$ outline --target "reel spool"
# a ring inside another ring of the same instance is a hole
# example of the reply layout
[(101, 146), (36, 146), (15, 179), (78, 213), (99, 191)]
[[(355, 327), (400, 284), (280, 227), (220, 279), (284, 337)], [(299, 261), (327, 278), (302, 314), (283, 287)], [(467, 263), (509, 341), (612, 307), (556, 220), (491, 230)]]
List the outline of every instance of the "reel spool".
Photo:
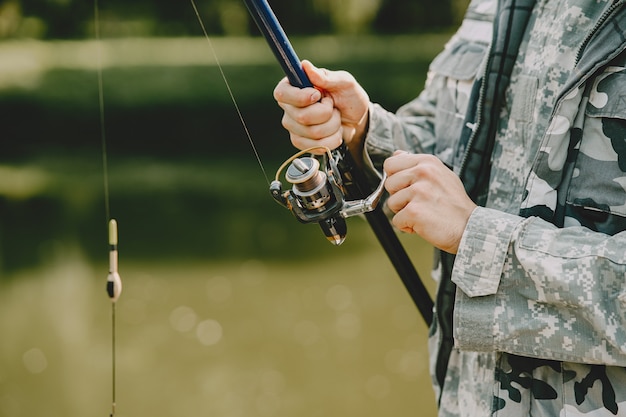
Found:
[[(301, 223), (318, 223), (329, 241), (334, 245), (338, 246), (344, 242), (347, 232), (347, 227), (345, 218), (374, 210), (382, 197), (385, 175), (375, 191), (364, 200), (346, 201), (341, 174), (338, 169), (337, 163), (329, 148), (310, 148), (296, 154), (283, 163), (276, 173), (276, 177), (270, 186), (270, 191), (274, 199), (280, 204), (290, 210)], [(302, 157), (307, 153), (321, 149), (325, 150), (323, 169), (319, 160), (312, 156)], [(291, 189), (283, 192), (280, 175), (286, 167), (285, 179), (292, 185)]]

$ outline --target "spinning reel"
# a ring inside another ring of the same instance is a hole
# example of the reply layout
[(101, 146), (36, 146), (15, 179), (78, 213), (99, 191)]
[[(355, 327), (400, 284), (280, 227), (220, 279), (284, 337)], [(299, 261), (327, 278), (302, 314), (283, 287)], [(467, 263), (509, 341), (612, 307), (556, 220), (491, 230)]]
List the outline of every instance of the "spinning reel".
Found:
[[(344, 179), (338, 167), (342, 154), (334, 157), (330, 149), (323, 147), (316, 147), (307, 149), (297, 153), (283, 163), (278, 169), (275, 179), (270, 186), (270, 191), (274, 199), (283, 206), (290, 210), (301, 223), (310, 223), (317, 222), (330, 242), (338, 246), (344, 242), (347, 232), (345, 218), (373, 211), (377, 206), (382, 196), (384, 188), (385, 174), (375, 190), (366, 199), (346, 201), (346, 194), (344, 184)], [(292, 189), (283, 192), (280, 177), (282, 172), (286, 167), (285, 178), (292, 185)], [(325, 149), (325, 154), (318, 158), (312, 155), (302, 156), (318, 149)]]

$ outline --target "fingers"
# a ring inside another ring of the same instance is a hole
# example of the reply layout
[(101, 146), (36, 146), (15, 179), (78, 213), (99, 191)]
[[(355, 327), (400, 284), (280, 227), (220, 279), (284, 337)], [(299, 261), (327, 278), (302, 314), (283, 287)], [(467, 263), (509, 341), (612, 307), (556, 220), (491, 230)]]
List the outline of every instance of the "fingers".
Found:
[(288, 105), (302, 108), (320, 101), (322, 94), (318, 89), (309, 87), (305, 88), (300, 88), (292, 86), (286, 77), (278, 83), (273, 92), (273, 95), (279, 106)]
[(400, 150), (396, 150), (393, 155), (385, 160), (383, 167), (385, 171), (390, 176), (396, 173), (416, 165), (420, 159), (428, 155), (416, 154), (412, 154), (408, 152)]
[(283, 127), (290, 132), (291, 141), (297, 148), (302, 149), (318, 146), (323, 146), (333, 149), (339, 146), (341, 143), (343, 132), (341, 121), (341, 114), (333, 105), (332, 99), (325, 97), (318, 103), (310, 105), (305, 108), (300, 108), (292, 106), (284, 106), (285, 111), (282, 120)]
[(309, 79), (314, 86), (325, 91), (336, 91), (345, 88), (355, 80), (347, 71), (337, 70), (330, 71), (324, 68), (319, 68), (315, 66), (308, 60), (302, 60), (302, 66)]
[[(274, 97), (279, 105), (284, 111), (282, 122), (283, 127), (289, 132), (292, 144), (299, 149), (306, 149), (314, 147), (327, 147), (333, 149), (340, 145), (343, 132), (341, 126), (341, 115), (335, 107), (331, 97), (322, 97), (322, 93), (317, 88), (300, 88), (292, 86), (286, 77), (278, 83), (274, 91)], [(310, 74), (314, 71), (319, 71), (309, 63), (307, 68)]]
[(280, 106), (284, 111), (282, 122), (283, 127), (290, 132), (290, 138), (293, 145), (299, 149), (306, 149), (314, 147), (327, 147), (333, 150), (341, 144), (343, 133), (341, 117), (339, 110), (335, 108), (332, 98), (328, 96), (323, 97), (320, 91), (314, 88), (305, 88), (301, 89), (290, 85), (287, 79), (283, 79), (276, 87), (274, 91), (274, 96)]
[(406, 204), (403, 208), (403, 210), (398, 210), (398, 213), (394, 215), (392, 220), (392, 224), (401, 231), (407, 233), (418, 233), (414, 228), (415, 221), (414, 220), (415, 216), (419, 216), (420, 213), (416, 210), (410, 210), (415, 206), (410, 204)]
[(393, 155), (384, 162), (383, 168), (388, 176), (385, 186), (388, 192), (392, 195), (404, 189), (421, 180), (429, 180), (433, 173), (440, 169), (441, 162), (435, 157), (431, 155), (421, 154), (413, 154), (403, 151), (396, 151)]
[(283, 127), (289, 131), (292, 142), (297, 148), (304, 149), (312, 146), (324, 146), (334, 149), (343, 142), (357, 146), (362, 143), (368, 121), (369, 99), (367, 95), (351, 74), (344, 71), (332, 71), (318, 68), (308, 61), (303, 61), (301, 65), (315, 88), (299, 88), (292, 86), (286, 78), (280, 81), (274, 90), (274, 97), (278, 104), (284, 111), (282, 122)]
[[(300, 107), (284, 104), (282, 106), (285, 111), (282, 122), (284, 127), (289, 130), (313, 127), (323, 125), (328, 123), (333, 124), (340, 124), (341, 118), (339, 112), (334, 108), (332, 99), (325, 97), (320, 101), (305, 107)], [(298, 134), (303, 132), (296, 131)]]
[(321, 100), (325, 86), (334, 84), (333, 77), (329, 76), (334, 73), (326, 70), (317, 68), (310, 61), (302, 61), (302, 66), (314, 87), (299, 88), (291, 85), (289, 81), (286, 77), (281, 80), (275, 88), (273, 94), (275, 99), (282, 108), (283, 104), (303, 108)]
[(415, 232), (416, 218), (421, 217), (419, 211), (435, 208), (429, 205), (440, 193), (440, 179), (444, 171), (448, 172), (439, 159), (431, 155), (421, 154), (413, 154), (403, 151), (396, 151), (393, 156), (387, 159), (384, 164), (384, 169), (388, 176), (384, 186), (390, 195), (387, 201), (388, 208), (396, 214), (393, 220), (394, 225), (405, 232)]
[(326, 148), (333, 150), (339, 147), (342, 143), (341, 131), (340, 131), (332, 135), (321, 139), (312, 139), (308, 137), (298, 136), (291, 133), (290, 135), (290, 139), (293, 146), (300, 150), (313, 149), (310, 153), (319, 154), (323, 154)]
[(468, 220), (476, 205), (468, 196), (459, 177), (435, 156), (420, 154), (415, 155), (404, 152), (397, 152), (385, 161), (384, 168), (388, 176), (384, 186), (390, 193), (387, 203), (389, 209), (395, 213), (392, 223), (402, 231), (416, 233), (435, 246), (450, 253), (456, 253)]

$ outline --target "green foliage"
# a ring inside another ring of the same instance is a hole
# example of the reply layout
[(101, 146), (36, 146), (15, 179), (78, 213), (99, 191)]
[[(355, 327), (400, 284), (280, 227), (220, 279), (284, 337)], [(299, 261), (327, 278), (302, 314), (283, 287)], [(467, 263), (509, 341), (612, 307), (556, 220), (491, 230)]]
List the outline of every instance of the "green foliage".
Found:
[[(434, 2), (427, 0), (272, 0), (270, 4), (289, 35), (386, 33), (391, 34), (423, 32), (453, 25), (458, 22), (460, 8), (464, 7), (465, 0), (450, 0)], [(94, 2), (75, 0), (5, 0), (0, 2), (0, 38), (21, 37), (32, 37), (50, 39), (66, 39), (89, 38), (94, 36)], [(180, 2), (161, 0), (137, 0), (130, 2), (122, 0), (92, 0), (97, 2), (102, 37), (155, 36), (193, 36), (201, 33), (192, 5), (187, 1)], [(228, 36), (258, 34), (242, 0), (196, 0), (198, 9), (205, 26), (210, 34)]]
[[(223, 79), (204, 40), (198, 38), (172, 43), (165, 39), (146, 41), (118, 41), (105, 44), (104, 49), (109, 60), (103, 71), (105, 125), (111, 149), (119, 155), (167, 156), (208, 155), (218, 146), (222, 155), (250, 154), (250, 145)], [(1, 125), (5, 145), (0, 160), (12, 159), (38, 153), (98, 150), (100, 143), (98, 85), (96, 69), (84, 65), (94, 60), (88, 55), (95, 52), (96, 44), (86, 43), (93, 48), (84, 48), (83, 42), (61, 42), (43, 45), (28, 43), (0, 46), (0, 59), (26, 55), (31, 60), (41, 59), (43, 65), (31, 76), (27, 68), (15, 67), (14, 74), (0, 70), (0, 106), (0, 116), (7, 121)], [(294, 40), (294, 46), (302, 58), (309, 58), (321, 66), (350, 70), (369, 92), (371, 99), (393, 110), (414, 97), (422, 89), (429, 60), (443, 46), (448, 34), (413, 37), (359, 38), (325, 37)], [(274, 152), (263, 156), (273, 158), (286, 155), (291, 149), (280, 121), (282, 113), (270, 94), (283, 75), (263, 40), (238, 39), (215, 39), (213, 43), (222, 62), (222, 68), (252, 136), (259, 149)], [(50, 56), (60, 58), (49, 67), (43, 66)], [(2, 55), (3, 49), (14, 49), (20, 53)]]

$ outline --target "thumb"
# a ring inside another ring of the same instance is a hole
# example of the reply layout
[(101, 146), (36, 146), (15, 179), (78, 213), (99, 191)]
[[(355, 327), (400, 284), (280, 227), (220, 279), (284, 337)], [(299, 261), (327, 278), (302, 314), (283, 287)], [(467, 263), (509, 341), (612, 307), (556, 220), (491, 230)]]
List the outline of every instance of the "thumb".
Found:
[(335, 79), (333, 71), (329, 71), (325, 69), (317, 67), (307, 60), (303, 60), (302, 65), (303, 69), (309, 78), (311, 82), (316, 88), (324, 90), (332, 90), (337, 84), (338, 80)]

